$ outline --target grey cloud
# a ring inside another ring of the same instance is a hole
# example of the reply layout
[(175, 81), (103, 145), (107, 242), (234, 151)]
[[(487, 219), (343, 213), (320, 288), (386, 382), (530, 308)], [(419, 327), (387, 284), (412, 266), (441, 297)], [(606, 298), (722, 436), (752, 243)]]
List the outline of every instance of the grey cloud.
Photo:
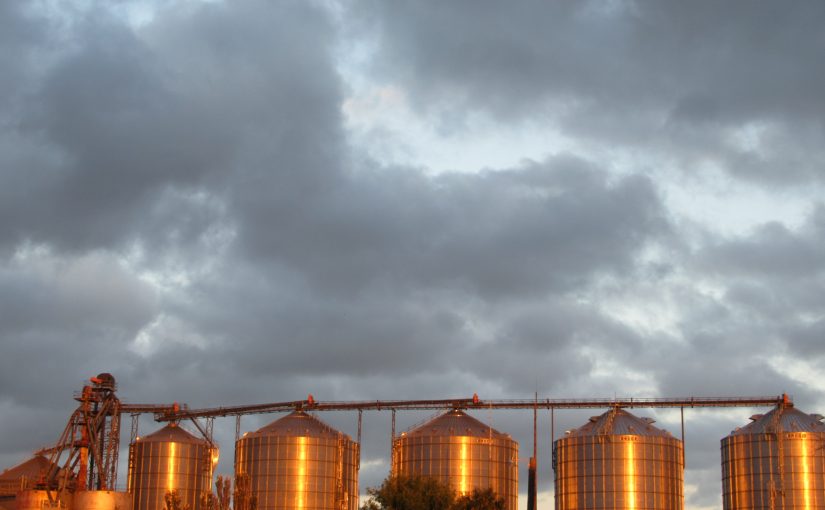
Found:
[(358, 173), (339, 189), (299, 202), (270, 199), (264, 218), (246, 224), (245, 228), (266, 225), (268, 232), (261, 228), (243, 236), (252, 253), (275, 260), (308, 275), (317, 275), (317, 285), (331, 290), (356, 289), (376, 281), (421, 282), (428, 286), (456, 288), (488, 296), (571, 288), (602, 272), (622, 271), (633, 265), (634, 255), (650, 239), (668, 232), (657, 194), (648, 180), (634, 175), (611, 183), (606, 173), (574, 158), (560, 157), (510, 170), (484, 172), (478, 175), (450, 175), (429, 179), (406, 171)]
[[(823, 211), (815, 211), (801, 231), (774, 225), (735, 238), (706, 237), (695, 251), (688, 251), (684, 230), (672, 221), (656, 181), (633, 173), (617, 175), (608, 164), (577, 153), (471, 174), (440, 174), (371, 162), (347, 143), (340, 110), (344, 94), (334, 55), (348, 41), (351, 18), (338, 27), (318, 4), (246, 2), (163, 6), (154, 21), (136, 29), (111, 16), (77, 21), (65, 28), (73, 45), (44, 59), (37, 74), (24, 61), (5, 68), (0, 90), (11, 90), (14, 105), (0, 98), (0, 304), (2, 430), (27, 436), (26, 442), (1, 442), (2, 458), (56, 436), (72, 408), (71, 395), (85, 376), (111, 370), (121, 383), (121, 397), (131, 402), (185, 402), (195, 407), (297, 399), (311, 392), (321, 399), (413, 398), (431, 396), (526, 397), (534, 390), (549, 396), (611, 396), (644, 386), (645, 396), (790, 391), (802, 402), (817, 402), (818, 393), (763, 361), (774, 350), (790, 356), (817, 354), (822, 321), (800, 319), (787, 311), (815, 312), (821, 308)], [(471, 6), (478, 16), (468, 18), (457, 3), (432, 6), (376, 4), (386, 52), (404, 65), (382, 63), (386, 77), (406, 81), (421, 107), (482, 108), (513, 124), (540, 103), (555, 102), (562, 124), (633, 145), (657, 117), (665, 132), (651, 143), (684, 142), (690, 153), (736, 123), (767, 118), (781, 123), (799, 112), (811, 124), (817, 108), (804, 109), (817, 68), (800, 69), (819, 48), (813, 43), (788, 72), (797, 97), (775, 93), (777, 69), (767, 65), (789, 51), (784, 31), (746, 50), (751, 57), (763, 45), (765, 69), (726, 70), (753, 35), (730, 13), (717, 18), (729, 26), (712, 28), (708, 21), (732, 6), (678, 5), (533, 4), (536, 12), (490, 3)], [(612, 286), (673, 300), (678, 311), (672, 331), (643, 331), (601, 302)], [(0, 58), (47, 51), (55, 28), (7, 3), (0, 5)], [(365, 459), (388, 459), (388, 414), (365, 421)], [(703, 483), (717, 455), (698, 436), (719, 434), (714, 422), (688, 430), (696, 456), (695, 479)], [(513, 433), (529, 451), (530, 424), (526, 414), (496, 414), (494, 426)], [(217, 427), (224, 449), (222, 472), (231, 470), (232, 422)], [(585, 423), (586, 412), (558, 416), (557, 432)], [(354, 416), (342, 414), (323, 418), (353, 434)], [(545, 413), (542, 476), (548, 482), (549, 448)], [(387, 464), (375, 464), (363, 485), (377, 484)], [(277, 417), (244, 418), (243, 430), (256, 428)], [(651, 246), (663, 249), (665, 261), (642, 261)], [(807, 124), (804, 137), (784, 148), (817, 143)], [(721, 141), (707, 150), (735, 156)], [(815, 21), (817, 12), (789, 13)], [(694, 503), (712, 501), (706, 488)], [(767, 82), (744, 89), (744, 79)], [(706, 64), (717, 76), (698, 76)], [(404, 416), (404, 427), (424, 416)], [(722, 291), (706, 294), (703, 283)]]
[[(688, 173), (701, 163), (716, 163), (738, 177), (777, 184), (798, 183), (821, 177), (823, 123), (820, 94), (825, 78), (819, 54), (824, 50), (819, 28), (825, 14), (819, 2), (804, 2), (788, 10), (777, 4), (697, 2), (617, 3), (582, 2), (574, 4), (531, 2), (515, 5), (492, 2), (389, 4), (377, 2), (354, 6), (353, 26), (376, 37), (373, 71), (383, 82), (396, 84), (409, 93), (417, 108), (448, 119), (469, 111), (483, 111), (513, 125), (521, 119), (540, 119), (579, 141), (592, 141), (597, 148), (607, 144), (628, 150), (636, 146), (646, 154), (674, 160)], [(461, 121), (450, 123), (460, 131)]]

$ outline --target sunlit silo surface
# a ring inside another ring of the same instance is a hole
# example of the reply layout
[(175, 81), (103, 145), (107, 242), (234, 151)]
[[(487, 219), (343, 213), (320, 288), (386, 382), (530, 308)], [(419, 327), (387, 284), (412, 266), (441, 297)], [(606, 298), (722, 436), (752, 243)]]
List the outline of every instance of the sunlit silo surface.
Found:
[(182, 503), (192, 510), (200, 510), (202, 494), (210, 492), (214, 464), (217, 459), (217, 451), (212, 449), (207, 441), (196, 437), (175, 424), (170, 424), (156, 432), (137, 439), (130, 447), (132, 451), (128, 477), (129, 489), (133, 494), (133, 510), (159, 510), (165, 508), (164, 498), (168, 491), (176, 491)]
[[(96, 491), (79, 491), (74, 494), (72, 500), (71, 510), (132, 510), (132, 495), (126, 492), (108, 491), (98, 490)], [(162, 510), (162, 506), (157, 510)]]
[(46, 509), (67, 510), (71, 508), (71, 495), (66, 493), (58, 500), (53, 501), (49, 498), (55, 498), (56, 494), (53, 490), (50, 497), (49, 491), (44, 490), (29, 489), (18, 492), (13, 508), (16, 510), (42, 510)]
[(577, 429), (567, 432), (566, 436), (554, 442), (555, 494), (557, 510), (588, 509), (623, 509), (632, 510), (653, 509), (679, 510), (683, 508), (683, 454), (682, 443), (668, 432), (653, 426), (653, 420), (637, 417), (619, 408), (615, 408), (599, 416), (592, 417), (588, 423)]
[(332, 428), (313, 416), (301, 411), (296, 411), (273, 422), (255, 432), (246, 433), (236, 444), (236, 477), (248, 476), (251, 493), (257, 500), (257, 510), (358, 510), (358, 498), (359, 445), (348, 436)]
[(721, 441), (722, 464), (723, 504), (724, 510), (764, 509), (768, 510), (825, 509), (825, 426), (820, 421), (823, 416), (807, 414), (796, 409), (790, 403), (781, 405), (764, 415), (753, 415), (751, 423), (734, 431)]
[(398, 436), (393, 443), (393, 474), (431, 476), (447, 483), (460, 494), (466, 494), (477, 488), (484, 489), (490, 488), (505, 501), (507, 510), (515, 510), (517, 506), (518, 484), (518, 443), (508, 435), (495, 430), (460, 410), (453, 410)]

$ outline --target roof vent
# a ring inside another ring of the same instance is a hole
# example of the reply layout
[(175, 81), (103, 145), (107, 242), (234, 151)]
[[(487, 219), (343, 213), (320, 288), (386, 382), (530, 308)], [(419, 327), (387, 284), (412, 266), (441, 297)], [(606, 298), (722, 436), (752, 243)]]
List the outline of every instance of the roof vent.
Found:
[(764, 416), (763, 414), (755, 414), (749, 417), (751, 418), (748, 418), (752, 421), (756, 421)]

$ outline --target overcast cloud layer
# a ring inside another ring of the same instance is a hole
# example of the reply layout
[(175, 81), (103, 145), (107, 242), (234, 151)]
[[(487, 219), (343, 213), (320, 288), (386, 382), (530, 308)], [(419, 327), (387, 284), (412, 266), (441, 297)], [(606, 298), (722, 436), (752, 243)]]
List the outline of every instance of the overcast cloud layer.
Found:
[[(138, 0), (129, 2), (0, 2), (0, 461), (7, 467), (56, 440), (73, 407), (72, 394), (90, 376), (106, 370), (117, 376), (124, 401), (185, 402), (194, 407), (301, 399), (446, 398), (478, 394), (483, 398), (655, 396), (774, 395), (787, 391), (806, 412), (823, 412), (825, 353), (825, 48), (825, 5), (820, 2), (522, 2), (219, 2)], [(745, 410), (688, 413), (686, 509), (722, 507), (718, 440), (753, 414)], [(388, 416), (366, 416), (361, 488), (378, 484), (388, 471)], [(525, 460), (531, 450), (529, 413), (478, 414), (519, 439)], [(552, 506), (548, 416), (542, 416), (541, 505)], [(231, 471), (233, 422), (215, 426), (224, 450), (219, 472)], [(581, 425), (592, 412), (557, 415), (557, 431)], [(640, 410), (677, 434), (678, 414)], [(353, 415), (321, 417), (354, 435)], [(266, 416), (245, 418), (244, 430), (266, 424)], [(425, 417), (400, 415), (401, 429)]]

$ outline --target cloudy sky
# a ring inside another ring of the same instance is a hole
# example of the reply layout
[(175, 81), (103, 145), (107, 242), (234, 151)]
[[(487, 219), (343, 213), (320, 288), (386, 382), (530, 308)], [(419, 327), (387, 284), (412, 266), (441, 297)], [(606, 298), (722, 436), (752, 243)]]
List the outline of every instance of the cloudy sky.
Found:
[[(656, 396), (789, 394), (807, 413), (825, 410), (825, 126), (825, 4), (818, 2), (472, 2), (104, 0), (0, 1), (0, 462), (7, 467), (58, 438), (85, 378), (106, 370), (118, 377), (121, 398), (130, 402), (185, 402), (194, 407), (301, 399), (444, 398), (477, 394), (484, 398)], [(688, 411), (686, 508), (721, 508), (719, 439), (757, 410)], [(366, 414), (361, 487), (378, 484), (388, 470), (389, 415)], [(478, 413), (477, 417), (515, 435), (530, 456), (530, 413)], [(548, 415), (540, 416), (542, 506), (552, 506)], [(215, 424), (224, 448), (220, 471), (231, 472), (233, 419)], [(678, 435), (678, 413), (640, 411), (672, 431)], [(557, 430), (578, 426), (593, 412), (557, 415)], [(337, 413), (322, 418), (354, 435), (355, 416)], [(273, 416), (245, 418), (243, 430), (260, 426)], [(423, 417), (400, 414), (400, 429)]]

